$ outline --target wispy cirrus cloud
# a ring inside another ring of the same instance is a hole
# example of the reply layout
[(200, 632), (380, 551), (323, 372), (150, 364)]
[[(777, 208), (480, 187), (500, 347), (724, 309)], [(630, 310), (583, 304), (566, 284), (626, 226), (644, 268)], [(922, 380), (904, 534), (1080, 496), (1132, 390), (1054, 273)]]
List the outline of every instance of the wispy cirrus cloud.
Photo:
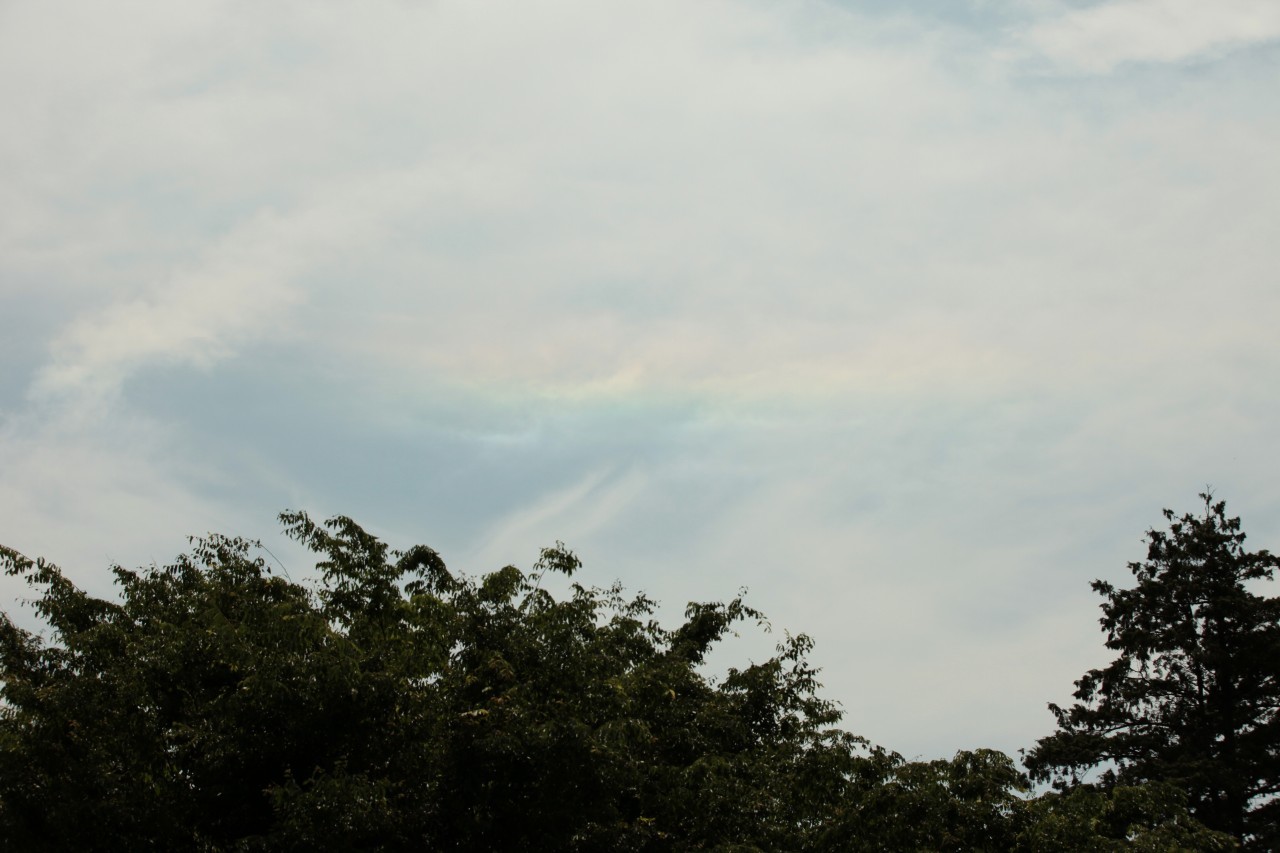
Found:
[(1112, 0), (1065, 12), (1033, 24), (1025, 32), (1026, 42), (1048, 59), (1066, 69), (1087, 73), (1107, 73), (1128, 62), (1174, 62), (1214, 55), (1237, 47), (1280, 39), (1280, 6), (1270, 0), (1221, 0), (1209, 4), (1195, 0)]

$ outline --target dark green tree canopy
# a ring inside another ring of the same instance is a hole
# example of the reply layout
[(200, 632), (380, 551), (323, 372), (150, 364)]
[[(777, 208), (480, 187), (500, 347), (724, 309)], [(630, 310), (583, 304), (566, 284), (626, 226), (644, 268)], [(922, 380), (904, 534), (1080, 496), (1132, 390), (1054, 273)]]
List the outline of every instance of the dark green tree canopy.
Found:
[(147, 850), (770, 851), (1228, 849), (1231, 841), (1192, 821), (1178, 791), (1144, 787), (1028, 799), (1028, 782), (1006, 755), (988, 750), (960, 753), (951, 761), (908, 762), (839, 728), (839, 709), (819, 695), (807, 637), (786, 635), (772, 658), (712, 677), (703, 661), (741, 624), (764, 621), (744, 600), (690, 604), (680, 625), (663, 628), (648, 597), (564, 581), (560, 600), (545, 589), (549, 575), (574, 576), (579, 560), (561, 545), (546, 550), (528, 574), (510, 566), (476, 578), (454, 573), (425, 545), (397, 553), (344, 516), (318, 524), (302, 513), (285, 513), (285, 530), (317, 554), (320, 582), (307, 586), (273, 575), (252, 541), (210, 535), (166, 568), (115, 569), (119, 600), (96, 599), (73, 586), (53, 564), (0, 547), (0, 567), (30, 582), (44, 637), (0, 615), (0, 850)]
[(1092, 586), (1103, 598), (1101, 624), (1107, 635), (1106, 646), (1120, 654), (1107, 668), (1087, 672), (1076, 684), (1076, 704), (1066, 709), (1051, 704), (1059, 729), (1029, 752), (1025, 763), (1036, 777), (1068, 785), (1089, 769), (1102, 768), (1102, 785), (1133, 784), (1154, 780), (1170, 783), (1188, 794), (1192, 811), (1205, 825), (1231, 833), (1261, 850), (1280, 847), (1275, 798), (1280, 789), (1280, 599), (1252, 592), (1249, 584), (1271, 579), (1279, 561), (1267, 551), (1247, 552), (1239, 519), (1226, 516), (1225, 504), (1205, 494), (1203, 514), (1178, 517), (1166, 509), (1169, 529), (1149, 531), (1147, 560), (1129, 564), (1136, 585), (1124, 590), (1098, 580)]
[(764, 618), (743, 602), (690, 604), (685, 623), (670, 631), (657, 624), (649, 598), (577, 585), (559, 602), (541, 586), (546, 573), (575, 574), (579, 561), (562, 546), (545, 550), (530, 575), (510, 566), (476, 579), (450, 573), (434, 550), (420, 546), (398, 554), (345, 517), (318, 524), (301, 512), (281, 516), (289, 533), (317, 553), (322, 582), (313, 590), (272, 575), (251, 542), (212, 535), (168, 567), (137, 571), (114, 568), (122, 600), (100, 601), (75, 588), (53, 565), (4, 550), (0, 562), (41, 592), (34, 605), (51, 632), (50, 644), (4, 620), (0, 624), (4, 708), (0, 715), (0, 834), (22, 849), (335, 849), (622, 850), (626, 849), (792, 849), (817, 832), (819, 815), (837, 802), (862, 743), (832, 727), (840, 715), (831, 702), (818, 698), (805, 635), (784, 638), (776, 657), (711, 680), (697, 666), (736, 623)]

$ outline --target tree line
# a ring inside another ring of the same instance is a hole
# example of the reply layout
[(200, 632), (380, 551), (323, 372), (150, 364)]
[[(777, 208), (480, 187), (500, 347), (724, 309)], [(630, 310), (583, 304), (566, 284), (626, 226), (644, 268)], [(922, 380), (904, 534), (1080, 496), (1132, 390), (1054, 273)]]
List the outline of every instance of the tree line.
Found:
[(742, 623), (765, 618), (742, 599), (690, 604), (680, 625), (662, 626), (648, 597), (572, 583), (559, 599), (542, 586), (548, 575), (573, 576), (581, 564), (561, 543), (545, 551), (529, 573), (509, 566), (478, 577), (452, 573), (428, 546), (395, 551), (345, 516), (317, 522), (299, 511), (280, 515), (286, 532), (317, 555), (318, 583), (306, 586), (271, 572), (258, 543), (217, 535), (199, 539), (169, 567), (114, 568), (118, 598), (94, 598), (72, 584), (55, 565), (0, 547), (0, 567), (30, 583), (44, 632), (27, 631), (0, 614), (0, 850), (24, 850), (893, 851), (1280, 850), (1276, 795), (1280, 777), (1280, 600), (1254, 591), (1278, 566), (1275, 556), (1246, 550), (1239, 520), (1205, 494), (1203, 512), (1178, 517), (1166, 510), (1167, 529), (1149, 531), (1147, 560), (1130, 564), (1134, 585), (1124, 590), (1097, 580), (1111, 665), (1080, 678), (1071, 707), (1051, 706), (1058, 728), (1015, 759), (992, 749), (963, 750), (950, 760), (912, 761), (842, 729), (836, 704), (821, 697), (807, 635), (787, 635), (770, 659), (711, 677), (701, 662)]

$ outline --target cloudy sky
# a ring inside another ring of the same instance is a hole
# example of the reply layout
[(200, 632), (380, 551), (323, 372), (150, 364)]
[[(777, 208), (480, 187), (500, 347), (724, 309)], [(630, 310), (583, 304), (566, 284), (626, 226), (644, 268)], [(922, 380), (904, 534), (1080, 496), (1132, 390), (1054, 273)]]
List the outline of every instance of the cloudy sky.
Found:
[[(781, 630), (812, 634), (828, 695), (844, 704), (847, 728), (913, 757), (983, 746), (1015, 751), (1052, 730), (1045, 702), (1064, 702), (1082, 671), (1106, 662), (1090, 579), (1124, 580), (1162, 506), (1189, 511), (1207, 484), (1243, 519), (1254, 547), (1280, 548), (1280, 398), (1280, 6), (1272, 0), (643, 0), (277, 2), (9, 0), (0, 7), (0, 543), (55, 560), (83, 587), (110, 594), (109, 564), (164, 564), (207, 530), (261, 537), (298, 577), (306, 557), (278, 536), (274, 515), (287, 507), (350, 515), (398, 546), (427, 542), (464, 572), (532, 564), (540, 547), (562, 539), (585, 559), (584, 581), (648, 591), (676, 617), (686, 601), (730, 598), (742, 586)], [(745, 634), (733, 654), (759, 658), (774, 640)], [(17, 608), (26, 588), (0, 577), (3, 608)]]

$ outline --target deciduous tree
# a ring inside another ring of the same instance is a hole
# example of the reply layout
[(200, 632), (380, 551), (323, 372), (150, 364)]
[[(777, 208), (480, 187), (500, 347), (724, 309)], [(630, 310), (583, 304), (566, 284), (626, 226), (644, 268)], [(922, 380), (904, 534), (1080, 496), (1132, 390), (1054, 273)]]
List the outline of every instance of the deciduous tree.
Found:
[(684, 623), (670, 630), (657, 624), (649, 598), (574, 584), (560, 601), (542, 587), (547, 573), (574, 574), (578, 558), (561, 546), (545, 550), (531, 574), (510, 566), (477, 578), (452, 574), (433, 550), (420, 546), (398, 554), (345, 517), (318, 524), (300, 512), (282, 516), (288, 532), (319, 554), (320, 583), (313, 589), (273, 575), (251, 542), (212, 535), (168, 567), (134, 571), (116, 567), (119, 601), (99, 600), (74, 587), (55, 566), (2, 549), (0, 565), (32, 583), (47, 640), (0, 618), (0, 838), (13, 849), (415, 849), (514, 850), (803, 849), (819, 828), (860, 743), (837, 729), (838, 709), (818, 696), (808, 637), (787, 635), (774, 658), (709, 679), (700, 663), (735, 624), (764, 618), (741, 600), (689, 605)]

